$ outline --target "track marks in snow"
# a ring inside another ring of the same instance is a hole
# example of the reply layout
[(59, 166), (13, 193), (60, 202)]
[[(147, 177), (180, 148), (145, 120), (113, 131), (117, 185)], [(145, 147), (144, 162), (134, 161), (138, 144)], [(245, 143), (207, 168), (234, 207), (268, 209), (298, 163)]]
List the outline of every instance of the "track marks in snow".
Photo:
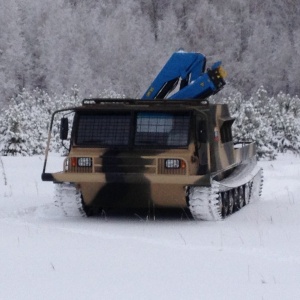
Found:
[(7, 186), (7, 180), (6, 176), (3, 162), (1, 156), (0, 159), (0, 170), (1, 178), (2, 178), (1, 180), (4, 185)]
[(0, 197), (3, 196), (3, 197), (7, 197), (11, 196), (12, 193), (11, 188), (8, 184), (7, 176), (6, 173), (3, 161), (0, 155), (0, 186), (2, 186), (0, 193)]

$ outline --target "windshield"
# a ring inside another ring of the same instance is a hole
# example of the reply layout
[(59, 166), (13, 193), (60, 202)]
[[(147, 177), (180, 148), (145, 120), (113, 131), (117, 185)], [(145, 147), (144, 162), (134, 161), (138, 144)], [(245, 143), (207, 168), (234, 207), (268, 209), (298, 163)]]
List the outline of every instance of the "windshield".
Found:
[(129, 140), (130, 128), (131, 117), (130, 112), (126, 114), (110, 114), (96, 115), (92, 114), (79, 116), (77, 133), (76, 140), (76, 144), (81, 145), (109, 146), (125, 146), (129, 144)]
[(188, 143), (190, 117), (190, 113), (141, 112), (133, 113), (126, 113), (84, 114), (78, 115), (77, 128), (77, 133), (75, 139), (76, 145), (97, 146), (103, 147), (112, 146), (150, 147), (155, 148), (187, 147)]
[(137, 114), (136, 120), (135, 145), (172, 146), (179, 147), (183, 146), (187, 146), (188, 142), (189, 122), (191, 116), (184, 114), (160, 113), (155, 112), (147, 113), (143, 112)]

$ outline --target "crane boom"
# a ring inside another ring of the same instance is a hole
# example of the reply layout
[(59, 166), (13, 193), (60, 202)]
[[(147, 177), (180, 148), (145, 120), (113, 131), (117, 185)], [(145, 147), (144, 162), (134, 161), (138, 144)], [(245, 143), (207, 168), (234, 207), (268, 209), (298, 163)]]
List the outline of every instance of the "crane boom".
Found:
[(206, 57), (200, 53), (177, 51), (170, 58), (154, 80), (143, 96), (141, 100), (147, 100), (164, 99), (175, 89), (181, 79), (179, 90), (168, 98), (172, 100), (181, 99), (200, 99), (208, 97), (213, 94), (217, 93), (225, 84), (224, 78), (226, 77), (226, 73), (221, 66), (221, 62), (219, 61), (213, 64), (213, 66), (205, 72), (206, 62)]

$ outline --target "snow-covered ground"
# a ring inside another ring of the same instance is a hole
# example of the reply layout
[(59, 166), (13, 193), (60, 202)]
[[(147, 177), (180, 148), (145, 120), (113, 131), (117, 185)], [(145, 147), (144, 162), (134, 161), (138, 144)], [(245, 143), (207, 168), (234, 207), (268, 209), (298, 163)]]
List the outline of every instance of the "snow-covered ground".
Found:
[[(164, 218), (154, 221), (148, 221), (138, 216), (131, 218), (104, 217), (100, 218), (83, 218), (77, 215), (66, 216), (53, 200), (55, 186), (50, 182), (42, 182), (40, 178), (44, 157), (0, 157), (0, 284), (0, 299), (178, 299), (300, 299), (300, 158), (292, 155), (281, 155), (275, 162), (260, 162), (264, 169), (265, 182), (261, 199), (252, 203), (224, 221), (218, 222), (198, 222), (179, 217), (170, 219)], [(60, 168), (61, 158), (55, 158), (54, 163)]]

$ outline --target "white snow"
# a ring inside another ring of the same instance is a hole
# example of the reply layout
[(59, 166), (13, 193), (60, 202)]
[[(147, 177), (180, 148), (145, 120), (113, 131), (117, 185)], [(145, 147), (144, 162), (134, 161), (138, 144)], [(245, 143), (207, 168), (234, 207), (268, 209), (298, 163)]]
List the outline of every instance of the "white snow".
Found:
[[(300, 299), (300, 158), (290, 154), (280, 155), (276, 161), (258, 163), (264, 168), (265, 182), (261, 199), (250, 204), (224, 221), (216, 222), (203, 222), (177, 218), (149, 221), (138, 218), (83, 218), (78, 215), (66, 216), (53, 200), (55, 185), (50, 182), (42, 182), (40, 178), (43, 165), (43, 157), (1, 157), (0, 166), (0, 229), (1, 233), (0, 248), (0, 299), (183, 299)], [(53, 161), (58, 170), (62, 163), (62, 159), (56, 156)]]

